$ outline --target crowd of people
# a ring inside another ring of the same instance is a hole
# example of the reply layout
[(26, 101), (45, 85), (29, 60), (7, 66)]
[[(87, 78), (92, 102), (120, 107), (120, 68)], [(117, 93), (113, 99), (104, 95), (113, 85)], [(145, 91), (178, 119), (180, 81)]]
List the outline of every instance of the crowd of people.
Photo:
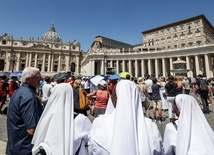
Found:
[[(169, 155), (173, 154), (182, 155), (186, 155), (190, 154), (199, 155), (205, 154), (210, 155), (214, 154), (214, 134), (213, 130), (208, 123), (204, 115), (210, 113), (209, 104), (212, 104), (212, 98), (214, 94), (214, 79), (206, 79), (201, 75), (191, 79), (186, 77), (174, 76), (156, 78), (151, 76), (144, 77), (133, 77), (128, 74), (124, 77), (114, 76), (114, 78), (103, 78), (96, 84), (90, 81), (90, 77), (79, 77), (69, 76), (60, 73), (54, 78), (48, 76), (42, 77), (39, 69), (32, 67), (28, 67), (23, 70), (21, 78), (11, 76), (10, 83), (8, 77), (1, 77), (0, 86), (0, 104), (1, 110), (8, 96), (10, 101), (7, 111), (7, 130), (8, 138), (6, 154), (11, 155), (17, 154), (22, 155), (30, 154), (41, 155), (115, 155), (133, 154), (134, 155), (160, 155), (164, 154)], [(165, 130), (163, 138), (158, 128), (157, 123), (162, 123), (168, 120)], [(168, 111), (168, 117), (163, 117), (163, 111)], [(88, 118), (90, 110), (90, 115), (94, 117), (93, 121)], [(14, 89), (10, 88), (12, 84)], [(152, 108), (152, 114), (149, 113)]]

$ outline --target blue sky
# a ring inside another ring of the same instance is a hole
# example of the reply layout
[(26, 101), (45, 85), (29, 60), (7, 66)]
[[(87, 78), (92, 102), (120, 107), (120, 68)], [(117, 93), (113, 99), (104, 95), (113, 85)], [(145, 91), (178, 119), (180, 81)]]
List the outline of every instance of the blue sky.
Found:
[(116, 40), (131, 44), (137, 44), (143, 42), (142, 34), (141, 32), (157, 27), (181, 20), (199, 15), (204, 14), (213, 26), (214, 24), (214, 0), (33, 0), (2, 0), (0, 3), (0, 36), (5, 32), (9, 35), (13, 35), (14, 38), (18, 38), (22, 35), (25, 40), (32, 36), (36, 39), (48, 31), (52, 23), (54, 23), (57, 32), (61, 37), (64, 43), (74, 39), (80, 42), (82, 51), (88, 51), (96, 36), (101, 35)]

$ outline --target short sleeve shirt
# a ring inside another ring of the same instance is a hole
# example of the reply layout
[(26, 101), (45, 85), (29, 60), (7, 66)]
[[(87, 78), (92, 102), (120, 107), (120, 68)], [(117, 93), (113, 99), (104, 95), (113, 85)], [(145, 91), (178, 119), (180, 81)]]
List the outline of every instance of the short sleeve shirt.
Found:
[(108, 101), (109, 97), (109, 94), (107, 90), (99, 90), (96, 92), (96, 96), (95, 107), (98, 108), (106, 108), (107, 106)]
[(151, 79), (147, 79), (145, 82), (148, 92), (148, 93), (152, 93), (152, 87), (153, 83)]
[(177, 92), (176, 87), (177, 89), (177, 84), (173, 82), (171, 85), (168, 81), (165, 86), (165, 89), (169, 91), (168, 92), (167, 95), (171, 97), (172, 97), (176, 96)]
[(160, 91), (161, 86), (158, 84), (156, 83), (152, 85), (152, 97), (154, 101), (158, 101), (161, 100)]
[(40, 102), (35, 92), (35, 88), (30, 86), (26, 84), (23, 84), (20, 88), (15, 91), (10, 100), (9, 107), (7, 122), (8, 142), (7, 150), (7, 154), (15, 154), (24, 155), (31, 154), (32, 144), (31, 145), (32, 135), (27, 134), (27, 129), (29, 129), (36, 126), (42, 113), (42, 107)]

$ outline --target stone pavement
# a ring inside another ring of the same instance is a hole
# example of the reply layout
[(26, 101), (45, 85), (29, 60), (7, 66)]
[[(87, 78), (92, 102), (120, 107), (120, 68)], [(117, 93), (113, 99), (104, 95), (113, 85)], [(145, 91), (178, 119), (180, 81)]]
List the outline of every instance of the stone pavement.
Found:
[(4, 115), (0, 115), (0, 155), (4, 155), (5, 154), (6, 144), (7, 138), (6, 123), (6, 116)]
[[(4, 155), (5, 153), (7, 139), (6, 122), (6, 118), (8, 118), (4, 115), (0, 115), (0, 155)], [(205, 116), (207, 119), (212, 129), (214, 130), (214, 112), (209, 113), (211, 114), (205, 114)], [(166, 125), (169, 121), (169, 119), (168, 120), (167, 118), (165, 122), (160, 124), (161, 123), (156, 123), (160, 131), (162, 137), (163, 137), (164, 131)], [(163, 116), (167, 117), (168, 116), (168, 112), (163, 111)], [(214, 111), (214, 105), (210, 105), (210, 110), (213, 111)], [(92, 122), (94, 118), (90, 115), (89, 114), (89, 118)], [(152, 116), (152, 108), (150, 111), (150, 116)]]

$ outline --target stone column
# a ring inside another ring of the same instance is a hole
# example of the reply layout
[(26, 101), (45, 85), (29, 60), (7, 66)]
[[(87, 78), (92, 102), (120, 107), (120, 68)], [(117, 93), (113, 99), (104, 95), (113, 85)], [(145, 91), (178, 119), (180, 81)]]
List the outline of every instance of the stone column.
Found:
[(186, 58), (186, 69), (187, 69), (191, 70), (187, 72), (187, 77), (193, 77), (193, 74), (191, 69), (190, 68), (190, 61), (188, 55)]
[(133, 61), (129, 60), (129, 72), (132, 73), (132, 62)]
[(118, 75), (120, 71), (119, 68), (120, 68), (119, 65), (119, 60), (116, 60), (116, 72)]
[(123, 69), (123, 71), (126, 71), (125, 62), (125, 61), (124, 59), (122, 63)]
[(209, 57), (207, 54), (204, 55), (205, 59), (205, 67), (206, 65), (205, 69), (206, 73), (206, 77), (208, 78), (212, 77), (210, 75), (210, 63), (211, 65)]
[(34, 63), (34, 67), (38, 68), (37, 67), (38, 63), (38, 55), (39, 54), (35, 53)]
[(165, 58), (162, 58), (162, 70), (163, 74), (162, 72), (163, 77), (166, 77), (166, 67)]
[(138, 62), (138, 60), (135, 60), (135, 77), (138, 77), (139, 73)]
[(69, 55), (67, 55), (65, 56), (66, 62), (66, 71), (70, 71), (70, 62)]
[(148, 59), (148, 74), (151, 75), (152, 73), (151, 63), (151, 59)]
[(26, 53), (26, 58), (25, 56), (26, 60), (25, 63), (25, 67), (28, 67), (29, 65), (29, 55), (30, 54)]
[(57, 72), (60, 72), (61, 70), (61, 55), (59, 55), (58, 60), (58, 65)]
[(158, 78), (159, 69), (158, 66), (158, 61), (159, 60), (155, 59), (155, 77)]
[(214, 63), (214, 56), (213, 59), (211, 55), (208, 56), (210, 68), (210, 78), (213, 77), (214, 77), (214, 71), (213, 73), (214, 69), (214, 66), (211, 64), (214, 64), (213, 61)]
[(42, 72), (45, 72), (45, 67), (46, 63), (45, 65), (46, 60), (45, 62), (46, 57), (44, 53), (43, 55), (43, 59), (42, 66)]
[(105, 74), (105, 70), (104, 72), (105, 68), (105, 64), (104, 66), (105, 63), (104, 60), (101, 60), (101, 74)]
[(110, 67), (113, 67), (113, 60), (110, 60)]
[(14, 66), (14, 71), (19, 71), (20, 69), (21, 60), (20, 53), (18, 53), (14, 56), (17, 58), (17, 62), (15, 62), (16, 66)]
[(30, 53), (29, 56), (29, 65), (27, 66), (32, 67), (32, 53)]
[(195, 57), (195, 63), (196, 73), (196, 77), (199, 73), (200, 75), (199, 64), (199, 59), (197, 55)]
[(12, 55), (8, 52), (10, 51), (4, 51), (5, 53), (5, 58), (4, 62), (5, 66), (4, 65), (4, 70), (9, 71), (10, 71), (9, 68), (10, 64), (9, 59), (8, 57)]
[(51, 54), (49, 54), (48, 59), (48, 72), (52, 71), (51, 70)]
[(53, 72), (54, 62), (54, 55), (52, 53), (51, 58), (51, 66), (50, 71)]
[(170, 75), (173, 75), (174, 77), (174, 74), (171, 70), (173, 69), (173, 65), (172, 58), (169, 59), (170, 67)]
[(144, 60), (141, 60), (141, 76), (144, 77), (145, 76), (145, 72), (143, 71), (145, 71)]
[(105, 58), (104, 63), (104, 75), (106, 73), (106, 69), (108, 66), (108, 62), (107, 58)]

